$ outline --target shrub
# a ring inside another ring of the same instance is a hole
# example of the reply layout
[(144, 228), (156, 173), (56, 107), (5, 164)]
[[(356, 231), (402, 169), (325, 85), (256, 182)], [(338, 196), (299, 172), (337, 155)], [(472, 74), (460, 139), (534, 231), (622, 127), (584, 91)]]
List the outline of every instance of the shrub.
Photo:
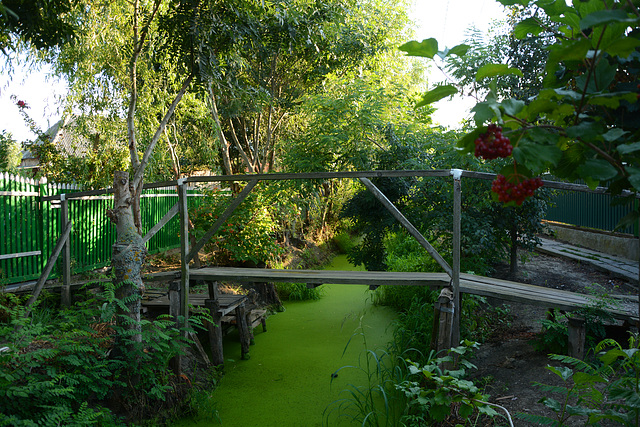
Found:
[(284, 300), (296, 300), (300, 301), (307, 300), (317, 300), (321, 298), (321, 287), (312, 288), (308, 288), (306, 284), (302, 283), (275, 283), (276, 289), (280, 298)]
[(526, 414), (517, 414), (518, 417), (530, 422), (560, 426), (565, 426), (570, 418), (582, 418), (586, 425), (597, 425), (605, 419), (622, 426), (638, 426), (640, 422), (640, 340), (637, 333), (629, 335), (628, 348), (624, 348), (616, 341), (609, 339), (601, 341), (596, 347), (598, 358), (597, 363), (590, 363), (563, 355), (552, 355), (550, 359), (561, 362), (564, 366), (554, 367), (549, 365), (547, 369), (563, 380), (563, 386), (552, 386), (539, 383), (534, 383), (548, 395), (540, 401), (557, 414), (555, 418)]

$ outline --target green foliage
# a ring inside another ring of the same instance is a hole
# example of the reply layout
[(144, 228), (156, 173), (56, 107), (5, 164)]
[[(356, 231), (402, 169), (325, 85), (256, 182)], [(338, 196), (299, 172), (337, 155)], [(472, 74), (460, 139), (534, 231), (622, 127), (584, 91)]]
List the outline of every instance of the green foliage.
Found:
[(118, 413), (125, 413), (132, 419), (140, 420), (157, 414), (170, 396), (176, 393), (176, 379), (168, 368), (168, 361), (188, 344), (183, 337), (184, 330), (191, 330), (192, 326), (202, 326), (198, 316), (191, 318), (187, 329), (178, 329), (174, 320), (167, 317), (142, 321), (142, 343), (131, 343), (131, 334), (113, 323), (115, 307), (124, 303), (114, 299), (113, 285), (107, 285), (104, 291), (55, 314), (41, 314), (42, 306), (34, 307), (32, 318), (25, 317), (25, 308), (18, 297), (7, 294), (0, 305), (3, 321), (0, 325), (0, 340), (10, 349), (0, 354), (0, 425), (119, 425), (123, 423), (105, 407), (116, 404)]
[(12, 138), (12, 134), (4, 130), (0, 134), (0, 171), (11, 172), (15, 172), (21, 161), (22, 157), (22, 148), (20, 144)]
[[(254, 190), (240, 205), (228, 220), (213, 237), (208, 245), (215, 251), (217, 262), (224, 265), (248, 263), (255, 265), (265, 264), (274, 261), (283, 251), (282, 247), (276, 242), (276, 222), (268, 207), (275, 204), (275, 200), (270, 200), (264, 192)], [(229, 191), (221, 190), (205, 191), (205, 199), (194, 211), (192, 215), (195, 236), (198, 240), (210, 229), (233, 199)]]
[(23, 1), (15, 0), (4, 0), (0, 5), (0, 49), (5, 55), (9, 54), (8, 50), (16, 50), (20, 43), (27, 43), (36, 49), (49, 50), (71, 41), (75, 38), (76, 26), (70, 14), (78, 4), (78, 0), (60, 0), (56, 1), (44, 0)]
[(624, 348), (614, 340), (604, 340), (597, 345), (598, 359), (597, 363), (590, 363), (566, 356), (552, 355), (551, 359), (561, 362), (564, 366), (556, 367), (548, 366), (548, 370), (558, 376), (563, 382), (563, 386), (553, 386), (537, 383), (535, 384), (548, 395), (540, 401), (556, 413), (556, 417), (552, 418), (528, 414), (517, 414), (518, 417), (527, 421), (563, 427), (572, 418), (580, 418), (588, 425), (599, 425), (602, 421), (607, 420), (621, 426), (637, 426), (640, 421), (640, 341), (637, 334), (631, 334), (628, 343), (628, 348)]
[[(461, 265), (462, 271), (470, 271), (484, 275), (497, 260), (506, 258), (514, 248), (513, 232), (517, 233), (516, 246), (532, 249), (538, 242), (537, 234), (541, 231), (540, 219), (544, 216), (550, 193), (540, 191), (535, 198), (527, 200), (520, 209), (508, 208), (490, 200), (490, 184), (482, 180), (464, 180), (463, 189), (461, 226), (462, 230), (462, 252)], [(439, 267), (428, 257), (426, 251), (410, 238), (384, 207), (367, 190), (361, 190), (346, 204), (341, 215), (351, 220), (363, 235), (363, 240), (349, 255), (353, 264), (364, 264), (368, 270), (381, 270), (390, 269), (390, 262), (397, 271), (440, 271)], [(421, 232), (434, 247), (447, 259), (451, 253), (452, 236), (453, 186), (450, 179), (426, 178), (422, 179), (378, 179), (373, 181), (381, 190)], [(375, 167), (379, 169), (418, 169), (433, 168), (440, 169), (461, 168), (479, 171), (492, 171), (491, 166), (477, 159), (462, 155), (449, 148), (458, 136), (453, 133), (432, 132), (401, 134), (393, 133), (389, 135), (388, 149), (377, 153)]]
[(322, 287), (310, 288), (309, 289), (305, 283), (274, 283), (279, 297), (283, 300), (299, 301), (310, 300), (317, 300), (321, 298), (322, 294)]
[[(482, 129), (487, 122), (496, 122), (502, 126), (513, 144), (512, 165), (511, 170), (502, 172), (509, 180), (527, 179), (548, 171), (560, 178), (570, 180), (583, 179), (591, 188), (604, 184), (615, 196), (626, 190), (635, 191), (640, 189), (640, 159), (636, 144), (640, 123), (637, 112), (640, 62), (640, 11), (634, 2), (593, 0), (576, 2), (570, 6), (562, 2), (533, 1), (517, 2), (534, 13), (514, 26), (514, 37), (520, 40), (542, 38), (548, 52), (541, 88), (526, 103), (513, 97), (504, 100), (495, 81), (490, 84), (487, 97), (473, 108), (475, 127)], [(459, 147), (466, 152), (473, 152), (474, 131), (460, 141)], [(626, 221), (637, 221), (638, 214), (636, 210)], [(513, 0), (501, 0), (504, 5), (513, 5)], [(504, 77), (508, 70), (498, 74)]]
[(453, 416), (459, 422), (464, 422), (475, 414), (480, 414), (490, 417), (498, 415), (492, 407), (485, 403), (488, 397), (482, 394), (472, 381), (463, 379), (469, 369), (475, 369), (474, 365), (467, 361), (464, 357), (470, 350), (478, 347), (477, 343), (465, 341), (463, 345), (451, 349), (446, 356), (438, 357), (432, 351), (425, 365), (409, 362), (409, 371), (411, 375), (411, 379), (397, 385), (398, 389), (405, 394), (408, 400), (408, 411), (403, 419), (404, 425), (413, 426), (431, 425), (452, 418), (452, 406), (456, 404), (458, 416)]
[(565, 314), (558, 310), (554, 310), (551, 317), (546, 319), (541, 320), (543, 327), (543, 332), (536, 337), (535, 344), (537, 350), (559, 354), (566, 354), (568, 350), (568, 317), (573, 316), (584, 319), (585, 332), (586, 336), (586, 344), (588, 348), (595, 348), (597, 343), (606, 337), (605, 324), (611, 324), (614, 320), (607, 308), (615, 307), (619, 304), (614, 298), (610, 297), (598, 284), (594, 284), (587, 289), (592, 297), (590, 303), (570, 314)]

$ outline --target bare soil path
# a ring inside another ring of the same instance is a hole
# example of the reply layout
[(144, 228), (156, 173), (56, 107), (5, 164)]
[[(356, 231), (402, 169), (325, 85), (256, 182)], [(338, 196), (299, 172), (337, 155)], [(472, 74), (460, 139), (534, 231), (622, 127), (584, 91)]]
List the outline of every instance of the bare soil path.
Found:
[[(554, 413), (538, 401), (545, 395), (539, 388), (534, 386), (534, 382), (558, 385), (562, 385), (562, 381), (545, 367), (549, 365), (557, 366), (559, 362), (551, 361), (544, 353), (536, 351), (533, 340), (541, 332), (542, 326), (541, 320), (546, 318), (546, 310), (541, 307), (515, 303), (508, 303), (513, 319), (510, 326), (483, 344), (472, 361), (479, 369), (472, 375), (479, 385), (485, 385), (485, 392), (491, 394), (491, 401), (507, 408), (513, 417), (517, 412), (544, 415), (553, 417)], [(530, 255), (528, 261), (520, 266), (517, 277), (509, 276), (509, 269), (507, 265), (499, 265), (492, 276), (527, 283), (575, 292), (588, 293), (595, 287), (611, 295), (635, 295), (634, 285), (597, 270), (591, 266), (567, 259), (535, 253)], [(565, 425), (572, 426), (584, 426), (584, 420), (576, 419)], [(515, 426), (530, 426), (537, 425), (514, 419)], [(492, 304), (502, 305), (502, 301), (488, 301)]]

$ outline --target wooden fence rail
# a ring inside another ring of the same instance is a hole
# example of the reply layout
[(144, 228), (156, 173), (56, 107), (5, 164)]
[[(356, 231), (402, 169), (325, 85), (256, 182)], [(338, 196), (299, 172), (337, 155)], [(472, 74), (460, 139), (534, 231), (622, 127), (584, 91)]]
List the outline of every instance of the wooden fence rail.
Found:
[[(87, 191), (72, 185), (50, 183), (45, 180), (34, 180), (0, 172), (0, 286), (34, 280), (39, 278), (63, 229), (62, 223), (70, 220), (74, 225), (65, 251), (69, 251), (67, 256), (62, 256), (53, 269), (51, 277), (59, 277), (65, 274), (75, 274), (110, 265), (111, 247), (115, 239), (115, 228), (104, 213), (112, 207), (112, 195), (109, 190)], [(141, 198), (141, 209), (143, 226), (145, 233), (176, 205), (178, 194), (175, 185), (145, 189)], [(157, 253), (179, 246), (179, 218), (168, 221), (166, 225), (149, 236), (147, 248), (150, 253)], [(189, 204), (197, 204), (197, 197), (189, 197)], [(198, 195), (194, 188), (189, 187), (189, 195)], [(70, 260), (69, 266), (63, 264), (63, 259)]]

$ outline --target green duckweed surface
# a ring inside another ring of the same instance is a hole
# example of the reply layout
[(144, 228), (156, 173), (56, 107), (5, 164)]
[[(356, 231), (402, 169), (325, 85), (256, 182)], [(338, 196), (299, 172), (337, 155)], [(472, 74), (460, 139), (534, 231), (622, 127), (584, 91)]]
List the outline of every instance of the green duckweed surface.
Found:
[[(349, 383), (364, 384), (366, 380), (362, 372), (355, 369), (342, 369), (332, 381), (331, 374), (346, 365), (357, 365), (366, 348), (374, 350), (385, 346), (391, 339), (391, 324), (395, 315), (388, 308), (372, 306), (367, 286), (345, 285), (323, 285), (323, 296), (319, 301), (285, 302), (286, 311), (267, 318), (267, 332), (263, 334), (261, 325), (255, 329), (255, 345), (251, 347), (250, 360), (240, 360), (240, 348), (235, 335), (231, 334), (225, 339), (225, 376), (211, 396), (216, 405), (222, 425), (231, 427), (322, 426), (323, 411), (332, 403), (345, 395), (339, 395)], [(220, 425), (219, 421), (208, 419), (184, 419), (177, 426), (197, 426)], [(344, 256), (338, 256), (327, 269), (338, 270), (354, 270)]]

